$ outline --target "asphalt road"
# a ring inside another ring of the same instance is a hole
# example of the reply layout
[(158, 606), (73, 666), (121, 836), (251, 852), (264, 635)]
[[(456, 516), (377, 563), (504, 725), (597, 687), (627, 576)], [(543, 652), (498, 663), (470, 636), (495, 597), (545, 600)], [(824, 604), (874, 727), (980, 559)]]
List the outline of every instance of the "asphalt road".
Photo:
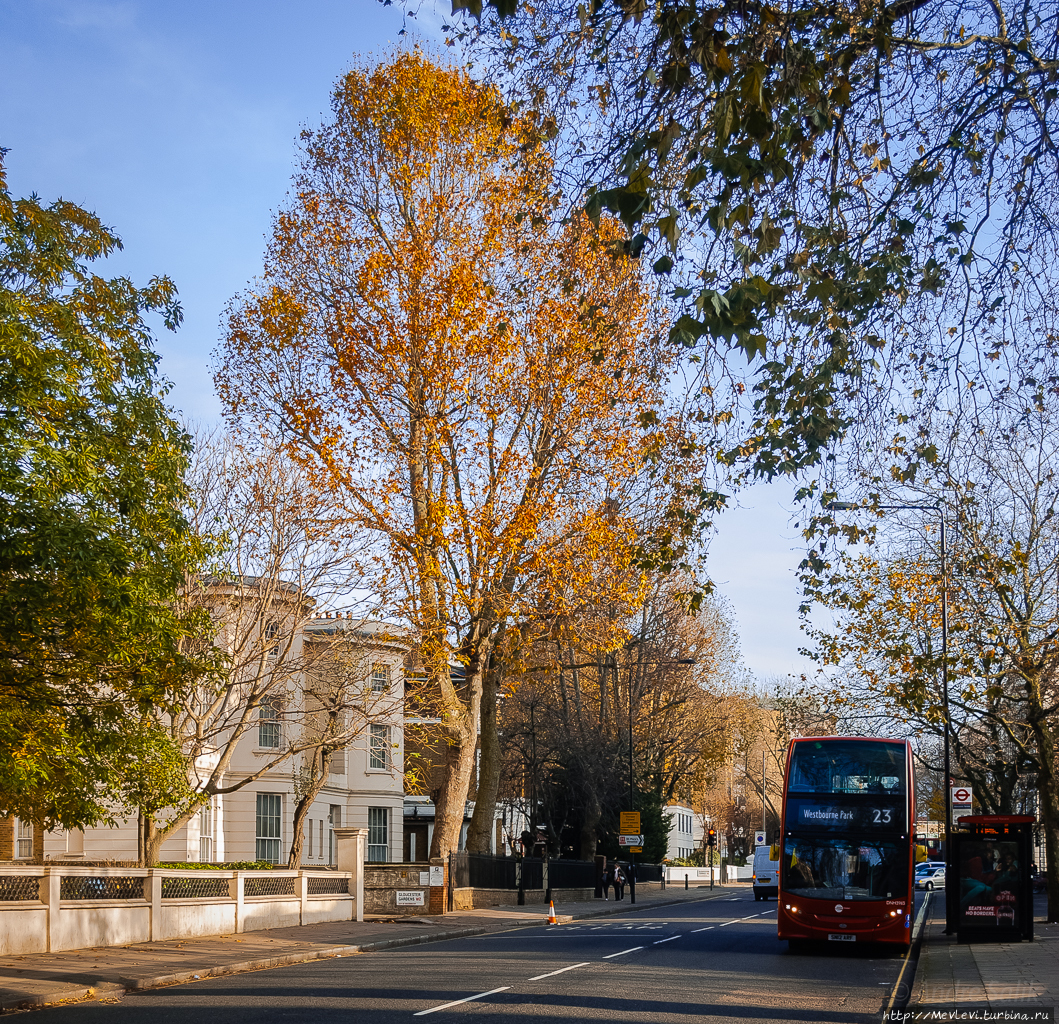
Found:
[(457, 1022), (539, 1021), (560, 1024), (568, 1021), (675, 1022), (833, 1022), (837, 1024), (877, 1024), (901, 971), (903, 955), (867, 946), (828, 947), (808, 953), (791, 953), (775, 933), (776, 901), (756, 902), (745, 894), (560, 926), (524, 928), (479, 937), (304, 964), (131, 995), (114, 1002), (94, 1002), (35, 1011), (33, 1024), (213, 1024), (244, 1024), (284, 1020), (331, 1024), (369, 1021), (373, 1024), (451, 1024)]

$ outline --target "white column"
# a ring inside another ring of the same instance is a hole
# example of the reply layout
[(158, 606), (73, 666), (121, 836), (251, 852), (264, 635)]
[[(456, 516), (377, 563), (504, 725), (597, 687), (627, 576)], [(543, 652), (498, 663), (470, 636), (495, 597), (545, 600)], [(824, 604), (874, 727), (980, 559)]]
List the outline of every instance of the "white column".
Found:
[(336, 858), (338, 870), (352, 872), (348, 891), (354, 896), (354, 920), (364, 921), (364, 868), (368, 830), (356, 828), (339, 828), (333, 829), (336, 846)]

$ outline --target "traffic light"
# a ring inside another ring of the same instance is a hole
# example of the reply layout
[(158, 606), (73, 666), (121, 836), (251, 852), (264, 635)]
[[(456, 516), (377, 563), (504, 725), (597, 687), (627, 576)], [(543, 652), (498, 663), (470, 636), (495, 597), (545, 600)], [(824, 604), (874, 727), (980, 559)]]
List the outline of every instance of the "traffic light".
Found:
[(716, 830), (712, 828), (708, 830), (707, 839), (707, 844), (709, 847), (713, 847), (717, 845), (717, 835)]

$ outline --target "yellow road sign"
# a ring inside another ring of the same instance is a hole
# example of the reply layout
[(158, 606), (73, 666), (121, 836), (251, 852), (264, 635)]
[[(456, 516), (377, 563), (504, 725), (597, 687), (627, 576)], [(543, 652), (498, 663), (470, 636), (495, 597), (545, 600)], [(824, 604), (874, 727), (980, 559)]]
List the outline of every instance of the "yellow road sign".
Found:
[(619, 830), (621, 834), (640, 834), (640, 812), (620, 812), (620, 823)]

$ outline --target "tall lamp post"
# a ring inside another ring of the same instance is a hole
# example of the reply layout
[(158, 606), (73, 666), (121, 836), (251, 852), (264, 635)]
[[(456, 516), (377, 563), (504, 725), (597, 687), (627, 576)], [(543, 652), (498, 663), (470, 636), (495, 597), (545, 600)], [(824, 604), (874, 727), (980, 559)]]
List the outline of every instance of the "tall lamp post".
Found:
[[(952, 847), (952, 819), (950, 745), (950, 726), (947, 643), (947, 570), (946, 525), (943, 504), (937, 503), (932, 505), (914, 504), (896, 504), (876, 505), (871, 508), (882, 510), (911, 510), (937, 512), (939, 519), (940, 531), (942, 633), (943, 772), (945, 780), (943, 793), (945, 820), (946, 900), (946, 935), (954, 930), (955, 915), (953, 906), (956, 890), (953, 878)], [(828, 511), (848, 511), (863, 507), (851, 502), (834, 501), (824, 505)], [(914, 822), (909, 825), (914, 828)]]
[[(629, 715), (628, 726), (629, 788), (629, 811), (635, 810), (634, 752), (633, 739), (633, 723), (634, 719), (633, 698), (633, 666), (630, 658), (628, 682)], [(669, 665), (694, 665), (698, 662), (693, 658), (681, 659), (654, 659), (642, 660), (638, 664)], [(635, 904), (635, 880), (630, 878), (630, 902)], [(630, 852), (630, 869), (634, 874), (635, 854)], [(628, 643), (627, 648), (631, 650), (631, 646), (640, 644), (642, 640), (638, 639)], [(617, 675), (614, 680), (617, 686)]]

